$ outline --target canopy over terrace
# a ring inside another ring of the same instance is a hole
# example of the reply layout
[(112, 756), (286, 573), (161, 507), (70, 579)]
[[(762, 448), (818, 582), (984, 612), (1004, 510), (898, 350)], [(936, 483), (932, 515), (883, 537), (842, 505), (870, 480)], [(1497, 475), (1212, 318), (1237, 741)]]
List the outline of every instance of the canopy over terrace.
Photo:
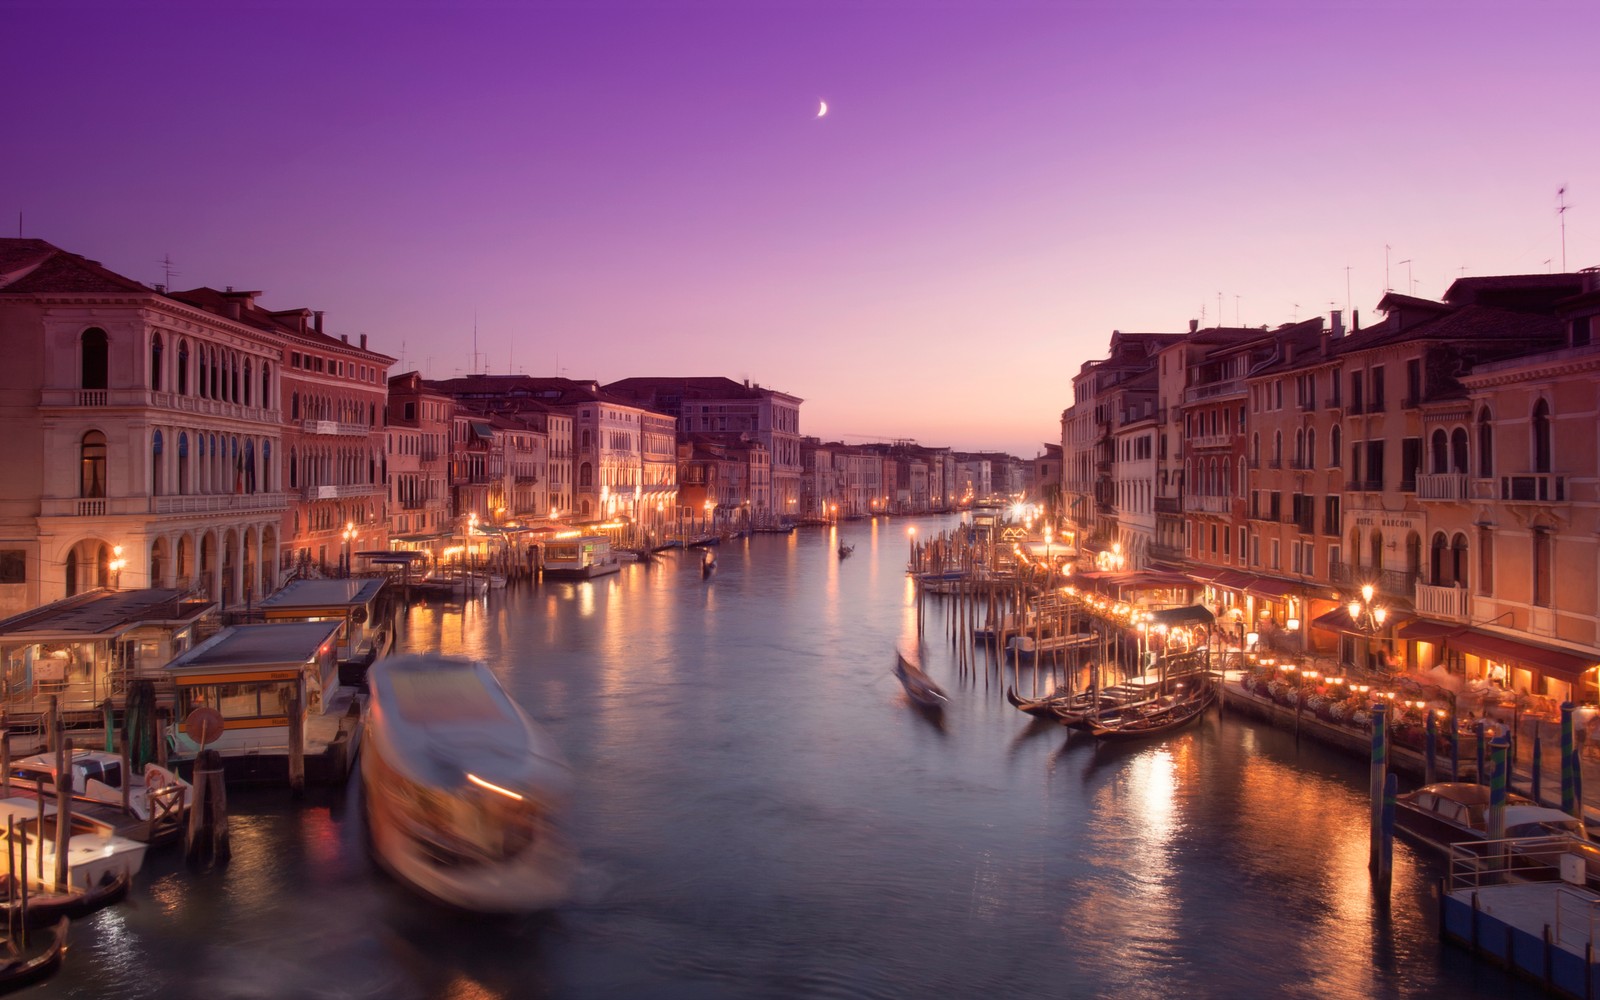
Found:
[(1199, 586), (1185, 574), (1169, 571), (1145, 570), (1108, 571), (1090, 570), (1074, 572), (1071, 577), (1072, 583), (1112, 599), (1154, 607), (1175, 607), (1193, 603), (1193, 595)]
[[(1418, 619), (1408, 622), (1397, 631), (1401, 640), (1435, 643), (1444, 648), (1446, 660), (1456, 659), (1456, 672), (1494, 682), (1509, 691), (1522, 692), (1556, 701), (1569, 700), (1592, 703), (1596, 701), (1596, 670), (1600, 660), (1592, 651), (1556, 647), (1479, 628)], [(1477, 663), (1461, 662), (1463, 657), (1472, 657)]]
[(125, 694), (128, 680), (141, 673), (152, 674), (193, 642), (195, 622), (215, 607), (215, 602), (189, 599), (182, 591), (170, 589), (145, 589), (129, 591), (94, 590), (0, 621), (0, 660), (3, 664), (3, 706), (13, 716), (47, 711), (52, 695), (64, 711), (97, 711), (107, 699), (118, 700)]

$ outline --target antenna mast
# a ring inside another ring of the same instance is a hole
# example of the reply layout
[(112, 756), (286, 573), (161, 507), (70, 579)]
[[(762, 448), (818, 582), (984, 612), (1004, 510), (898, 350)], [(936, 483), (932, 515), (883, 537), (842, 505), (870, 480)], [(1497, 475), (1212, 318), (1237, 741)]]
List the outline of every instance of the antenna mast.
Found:
[(175, 269), (175, 263), (170, 256), (170, 254), (164, 254), (163, 258), (158, 263), (163, 267), (164, 280), (163, 289), (171, 291), (172, 285), (172, 279), (175, 275), (179, 275), (182, 273)]
[(1558, 187), (1558, 217), (1560, 224), (1561, 248), (1563, 272), (1567, 272), (1567, 265), (1565, 241), (1565, 213), (1568, 207), (1564, 202), (1565, 186)]

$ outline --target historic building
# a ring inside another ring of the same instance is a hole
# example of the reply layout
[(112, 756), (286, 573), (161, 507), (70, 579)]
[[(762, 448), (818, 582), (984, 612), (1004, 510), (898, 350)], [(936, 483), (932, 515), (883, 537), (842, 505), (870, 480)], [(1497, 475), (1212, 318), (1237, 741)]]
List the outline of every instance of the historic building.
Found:
[(0, 334), (9, 355), (0, 376), (1, 466), (7, 470), (0, 497), (0, 615), (18, 612), (95, 587), (166, 587), (232, 604), (265, 594), (277, 584), (283, 518), (289, 506), (279, 463), (284, 439), (282, 380), (286, 338), (235, 316), (212, 312), (37, 239), (4, 239), (0, 241)]
[(437, 554), (452, 531), (454, 513), (450, 488), (450, 441), (455, 402), (451, 397), (428, 388), (418, 373), (413, 371), (389, 378), (388, 411), (389, 443), (388, 451), (390, 544)]

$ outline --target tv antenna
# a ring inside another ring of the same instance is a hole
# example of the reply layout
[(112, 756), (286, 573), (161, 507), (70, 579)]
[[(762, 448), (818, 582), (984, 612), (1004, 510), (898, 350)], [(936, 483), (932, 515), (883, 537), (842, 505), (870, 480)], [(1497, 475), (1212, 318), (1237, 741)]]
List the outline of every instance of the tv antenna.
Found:
[(1411, 267), (1413, 260), (1409, 258), (1402, 261), (1396, 262), (1396, 266), (1403, 264), (1407, 266), (1408, 272), (1408, 289), (1407, 294), (1414, 294), (1414, 280), (1412, 277), (1412, 271)]
[(172, 287), (172, 278), (176, 275), (182, 275), (175, 267), (175, 263), (170, 256), (170, 254), (164, 254), (163, 258), (157, 263), (162, 266), (164, 277), (163, 290), (170, 290)]
[(1352, 303), (1351, 286), (1351, 266), (1347, 265), (1344, 269), (1346, 272), (1347, 298), (1346, 311), (1350, 311)]
[(1565, 203), (1564, 197), (1565, 193), (1565, 185), (1558, 187), (1558, 208), (1557, 212), (1560, 225), (1561, 251), (1564, 274), (1567, 269), (1567, 265), (1565, 241), (1565, 213), (1569, 207)]

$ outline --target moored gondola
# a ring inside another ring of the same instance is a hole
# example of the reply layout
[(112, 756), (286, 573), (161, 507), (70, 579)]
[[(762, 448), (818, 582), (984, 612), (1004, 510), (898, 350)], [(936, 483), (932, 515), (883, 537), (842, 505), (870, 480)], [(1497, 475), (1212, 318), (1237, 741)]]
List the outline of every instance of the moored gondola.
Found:
[(1201, 717), (1216, 699), (1216, 687), (1208, 682), (1185, 698), (1168, 703), (1161, 702), (1122, 712), (1111, 718), (1100, 716), (1086, 720), (1086, 728), (1098, 739), (1126, 739), (1151, 737), (1171, 732)]
[(49, 941), (43, 949), (28, 957), (17, 957), (0, 963), (0, 994), (13, 992), (46, 979), (58, 971), (64, 960), (70, 920), (61, 916), (51, 930)]

